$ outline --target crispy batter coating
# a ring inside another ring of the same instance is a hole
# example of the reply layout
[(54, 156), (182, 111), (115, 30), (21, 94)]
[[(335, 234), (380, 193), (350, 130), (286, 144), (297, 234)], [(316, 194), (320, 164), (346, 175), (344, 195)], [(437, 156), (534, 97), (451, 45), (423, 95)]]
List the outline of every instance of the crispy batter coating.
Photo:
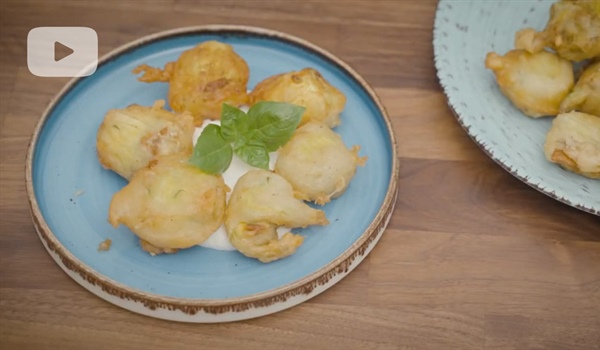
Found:
[(144, 73), (138, 80), (145, 82), (169, 82), (168, 100), (172, 109), (179, 112), (188, 111), (194, 116), (194, 122), (196, 126), (201, 126), (204, 119), (220, 119), (222, 104), (226, 103), (238, 107), (247, 103), (247, 85), (249, 77), (249, 67), (242, 57), (237, 54), (230, 45), (214, 41), (208, 41), (200, 44), (191, 49), (184, 51), (176, 61), (167, 63), (163, 70), (143, 64), (133, 70), (133, 74)]
[(284, 226), (292, 228), (314, 225), (327, 225), (328, 221), (323, 211), (311, 208), (300, 200), (294, 197), (294, 192), (291, 185), (282, 177), (272, 172), (264, 170), (252, 170), (243, 175), (236, 184), (230, 197), (225, 220), (225, 227), (231, 244), (244, 255), (257, 259), (265, 263), (286, 257), (294, 253), (303, 241), (303, 237), (290, 232), (286, 233), (279, 240), (276, 230), (278, 226)]
[(578, 112), (572, 112), (568, 113), (560, 114), (553, 120), (552, 126), (547, 135), (544, 147), (545, 156), (550, 161), (559, 164), (564, 168), (587, 177), (600, 179), (600, 117)]
[(560, 107), (561, 113), (569, 112), (574, 110), (600, 117), (600, 61), (591, 65), (582, 73), (573, 90), (563, 101)]
[(600, 0), (563, 0), (553, 4), (550, 11), (550, 18), (544, 30), (538, 33), (532, 28), (526, 28), (516, 33), (515, 38), (515, 48), (524, 49), (532, 53), (540, 52), (544, 47), (551, 48), (564, 58), (576, 62), (600, 56)]
[(155, 103), (153, 107), (147, 107), (136, 105), (132, 105), (122, 109), (113, 109), (108, 112), (98, 130), (96, 143), (98, 157), (101, 164), (106, 168), (114, 171), (128, 180), (137, 171), (145, 167), (155, 156), (179, 153), (191, 154), (193, 147), (193, 138), (194, 128), (192, 116), (186, 113), (179, 115), (163, 109), (164, 101), (160, 100)]
[(207, 174), (187, 162), (188, 155), (177, 154), (159, 157), (151, 162), (148, 167), (136, 172), (127, 185), (113, 196), (109, 209), (109, 223), (115, 227), (124, 224), (142, 240), (142, 248), (154, 254), (186, 248), (202, 243), (223, 223), (226, 207), (226, 193), (228, 189), (221, 176)]
[(179, 249), (173, 248), (159, 248), (140, 238), (140, 247), (151, 255), (154, 256), (156, 255), (165, 253), (166, 254), (173, 254), (180, 250)]
[(558, 114), (561, 102), (570, 92), (574, 84), (573, 68), (570, 62), (548, 51), (541, 51), (533, 54), (523, 50), (512, 50), (502, 56), (492, 52), (487, 54), (485, 61), (486, 68), (490, 69), (494, 72), (498, 85), (505, 96), (518, 108), (527, 115), (534, 118)]
[(290, 140), (281, 149), (275, 165), (275, 171), (289, 181), (296, 192), (302, 199), (312, 201), (319, 205), (323, 205), (343, 194), (354, 175), (358, 165), (364, 165), (368, 158), (358, 156), (360, 145), (347, 149), (341, 137), (325, 125), (320, 123), (309, 122), (298, 129)]
[(111, 239), (107, 239), (103, 241), (99, 244), (97, 250), (101, 252), (102, 251), (108, 251), (110, 248), (112, 244), (112, 240)]
[(332, 128), (340, 124), (340, 114), (343, 110), (346, 102), (346, 98), (344, 94), (325, 80), (317, 70), (310, 68), (306, 68), (299, 71), (285, 73), (269, 77), (258, 84), (250, 94), (250, 104), (252, 105), (261, 101), (273, 101), (290, 103), (302, 106), (306, 108), (301, 120), (300, 126), (310, 121), (318, 121), (323, 123)]

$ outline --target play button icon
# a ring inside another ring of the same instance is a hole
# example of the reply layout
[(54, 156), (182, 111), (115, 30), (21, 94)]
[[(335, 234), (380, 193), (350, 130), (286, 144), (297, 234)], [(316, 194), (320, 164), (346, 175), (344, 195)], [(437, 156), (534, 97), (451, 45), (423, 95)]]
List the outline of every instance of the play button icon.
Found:
[(31, 73), (37, 76), (46, 77), (79, 77), (88, 76), (94, 73), (97, 67), (98, 55), (98, 37), (96, 32), (92, 28), (86, 27), (38, 27), (33, 29), (28, 33), (27, 44), (27, 64)]
[(69, 56), (74, 53), (74, 50), (67, 46), (57, 41), (54, 44), (54, 61), (57, 62)]

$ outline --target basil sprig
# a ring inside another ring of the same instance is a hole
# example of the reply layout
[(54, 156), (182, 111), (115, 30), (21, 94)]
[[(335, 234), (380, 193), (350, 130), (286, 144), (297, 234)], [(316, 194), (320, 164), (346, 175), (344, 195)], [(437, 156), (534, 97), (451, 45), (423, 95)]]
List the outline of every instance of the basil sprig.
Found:
[(202, 132), (201, 136), (199, 136), (192, 155), (189, 162), (207, 173), (216, 174), (223, 173), (230, 165), (232, 158), (232, 149), (229, 143), (223, 138), (221, 128), (217, 125), (213, 124), (209, 124)]
[(189, 162), (207, 173), (216, 174), (221, 174), (229, 167), (234, 153), (249, 165), (267, 170), (269, 166), (269, 152), (275, 151), (288, 142), (299, 123), (306, 108), (287, 103), (266, 101), (253, 105), (246, 114), (238, 108), (223, 103), (221, 118), (221, 126), (211, 124), (206, 127), (199, 136), (192, 156)]

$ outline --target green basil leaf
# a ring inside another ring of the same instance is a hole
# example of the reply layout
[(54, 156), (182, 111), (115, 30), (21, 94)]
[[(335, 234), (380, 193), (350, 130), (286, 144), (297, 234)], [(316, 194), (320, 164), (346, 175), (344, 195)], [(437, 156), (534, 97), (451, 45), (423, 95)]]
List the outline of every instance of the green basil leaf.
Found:
[(249, 127), (248, 116), (241, 110), (237, 108), (230, 105), (224, 103), (222, 107), (221, 120), (221, 133), (226, 141), (233, 142), (249, 132)]
[(264, 144), (259, 140), (251, 139), (244, 142), (238, 142), (234, 143), (234, 151), (243, 161), (252, 166), (268, 170), (269, 168), (269, 153)]
[(288, 103), (279, 102), (265, 101), (253, 105), (248, 112), (250, 131), (254, 134), (247, 138), (256, 139), (262, 141), (269, 152), (275, 151), (289, 140), (296, 129), (306, 108)]
[(221, 129), (218, 125), (211, 124), (207, 125), (198, 138), (192, 156), (189, 160), (189, 162), (207, 173), (214, 174), (221, 174), (228, 168), (232, 160), (233, 152), (230, 144), (224, 138), (221, 133)]

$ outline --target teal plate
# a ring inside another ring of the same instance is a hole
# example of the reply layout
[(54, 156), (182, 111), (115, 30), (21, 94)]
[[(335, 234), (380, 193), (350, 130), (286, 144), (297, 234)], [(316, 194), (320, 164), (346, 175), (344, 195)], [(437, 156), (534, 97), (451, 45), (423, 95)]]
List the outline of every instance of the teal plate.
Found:
[(443, 0), (439, 2), (435, 20), (434, 39), (435, 64), (440, 82), (448, 98), (448, 102), (462, 126), (475, 142), (495, 161), (503, 168), (519, 179), (536, 189), (555, 199), (592, 214), (600, 215), (600, 180), (593, 180), (567, 171), (545, 159), (543, 148), (545, 137), (551, 125), (552, 118), (533, 119), (526, 116), (511, 104), (500, 91), (491, 71), (485, 69), (484, 62), (487, 52), (494, 51), (502, 55), (513, 48), (514, 33), (528, 26), (542, 31), (548, 19), (550, 6), (555, 1), (512, 1), (508, 0), (480, 1), (461, 1)]
[[(121, 307), (150, 316), (186, 322), (218, 322), (245, 319), (269, 314), (303, 302), (330, 287), (351, 271), (371, 250), (383, 232), (392, 212), (396, 194), (398, 170), (395, 142), (390, 122), (375, 93), (359, 75), (335, 56), (301, 39), (269, 30), (236, 26), (208, 26), (179, 29), (146, 37), (118, 49), (102, 58), (95, 73), (88, 77), (74, 79), (59, 94), (42, 117), (34, 133), (27, 160), (27, 187), (35, 226), (46, 248), (62, 269), (91, 292)], [(114, 173), (102, 168), (97, 159), (95, 144), (97, 130), (108, 110), (133, 104), (150, 105), (157, 99), (166, 99), (168, 84), (147, 84), (138, 82), (131, 69), (142, 63), (162, 67), (166, 62), (176, 60), (181, 52), (207, 40), (217, 40), (230, 44), (250, 67), (250, 89), (258, 82), (271, 75), (309, 67), (319, 70), (325, 78), (345, 94), (348, 102), (342, 115), (342, 125), (335, 129), (347, 145), (362, 145), (361, 154), (369, 157), (366, 166), (359, 168), (346, 193), (323, 208), (331, 224), (324, 227), (312, 227), (294, 231), (306, 237), (304, 243), (295, 254), (285, 259), (266, 264), (247, 258), (235, 251), (219, 251), (198, 246), (172, 255), (151, 256), (143, 252), (135, 235), (125, 227), (113, 228), (107, 221), (109, 203), (113, 194), (127, 183)], [(108, 238), (112, 240), (112, 247), (107, 252), (97, 252), (98, 244)]]

